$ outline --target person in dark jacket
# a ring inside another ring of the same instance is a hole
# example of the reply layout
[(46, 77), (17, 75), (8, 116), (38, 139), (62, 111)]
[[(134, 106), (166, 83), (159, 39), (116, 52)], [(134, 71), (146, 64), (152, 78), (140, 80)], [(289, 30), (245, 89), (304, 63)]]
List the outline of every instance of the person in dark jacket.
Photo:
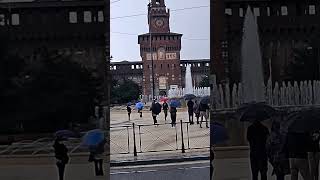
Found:
[(285, 148), (288, 152), (288, 155), (290, 164), (291, 176), (291, 180), (298, 180), (299, 174), (300, 173), (304, 180), (311, 180), (311, 178), (308, 160), (308, 153), (310, 146), (310, 138), (308, 133), (292, 133), (288, 132), (285, 144)]
[(277, 179), (278, 180), (283, 180), (285, 179), (285, 175), (290, 174), (289, 159), (288, 160), (287, 155), (283, 150), (285, 141), (285, 137), (280, 131), (280, 122), (274, 121), (271, 128), (271, 133), (267, 141), (267, 153), (269, 160), (269, 161), (273, 167), (273, 170), (272, 175), (276, 175)]
[(193, 110), (194, 102), (191, 100), (190, 99), (187, 103), (188, 108), (189, 120), (190, 125), (194, 124), (193, 117)]
[(69, 162), (68, 151), (67, 147), (62, 143), (60, 142), (64, 139), (57, 137), (59, 138), (56, 138), (53, 146), (55, 154), (57, 169), (58, 167), (59, 176), (59, 180), (63, 180), (64, 179), (65, 165)]
[(247, 139), (249, 143), (250, 149), (250, 160), (252, 175), (252, 180), (258, 180), (258, 176), (260, 172), (261, 180), (267, 180), (268, 162), (267, 152), (266, 147), (266, 142), (269, 135), (269, 131), (267, 127), (266, 127), (259, 121), (255, 121), (248, 127), (247, 134)]
[(165, 116), (165, 121), (166, 121), (168, 113), (169, 106), (168, 105), (166, 101), (165, 101), (162, 106), (163, 107), (163, 111)]
[(171, 121), (172, 127), (174, 127), (176, 126), (176, 124), (177, 111), (176, 107), (170, 107), (170, 111), (171, 119), (172, 123)]
[(199, 108), (199, 110), (201, 118), (200, 124), (200, 128), (202, 128), (203, 117), (204, 118), (205, 118), (206, 123), (206, 127), (209, 128), (208, 123), (208, 114), (209, 106), (206, 104), (200, 103)]
[(319, 131), (315, 131), (310, 133), (310, 138), (311, 144), (310, 148), (308, 152), (308, 156), (310, 171), (311, 176), (312, 180), (318, 180), (319, 178), (319, 164), (320, 152), (319, 143), (320, 135)]
[(193, 110), (194, 112), (197, 120), (197, 124), (199, 124), (200, 111), (199, 110), (199, 104), (196, 99), (194, 105)]
[(161, 105), (157, 102), (155, 101), (157, 100), (154, 100), (151, 106), (150, 111), (152, 111), (152, 115), (154, 123), (155, 126), (157, 123), (157, 119), (156, 119), (158, 114), (161, 112)]
[(95, 175), (98, 176), (102, 176), (104, 175), (103, 170), (103, 160), (104, 146), (106, 142), (105, 140), (104, 140), (95, 147), (93, 147), (90, 149), (89, 162), (94, 162)]
[(131, 112), (132, 110), (130, 106), (132, 105), (129, 103), (128, 102), (127, 109), (128, 115), (128, 119), (130, 122), (130, 118)]

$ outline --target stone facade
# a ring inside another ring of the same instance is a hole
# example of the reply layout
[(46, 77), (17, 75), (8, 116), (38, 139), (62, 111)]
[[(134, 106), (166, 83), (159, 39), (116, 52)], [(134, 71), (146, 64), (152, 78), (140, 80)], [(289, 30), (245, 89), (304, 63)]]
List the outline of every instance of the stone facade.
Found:
[(215, 15), (216, 23), (217, 27), (216, 34), (214, 47), (216, 48), (215, 59), (220, 60), (221, 67), (226, 80), (227, 79), (232, 83), (240, 81), (241, 73), (241, 42), (243, 22), (247, 6), (250, 5), (254, 13), (257, 17), (263, 60), (265, 81), (269, 78), (269, 62), (271, 62), (272, 78), (275, 81), (279, 81), (286, 80), (287, 76), (285, 70), (290, 62), (293, 60), (293, 49), (305, 46), (312, 40), (317, 40), (318, 32), (320, 25), (319, 19), (320, 15), (320, 2), (311, 0), (305, 1), (297, 1), (255, 0), (244, 1), (240, 0), (222, 0), (224, 1), (214, 0), (220, 5), (220, 9), (224, 9), (224, 16)]
[[(144, 65), (142, 61), (123, 61), (121, 62), (111, 62), (110, 67), (112, 78), (120, 81), (124, 79), (129, 79), (135, 81), (141, 87), (143, 87), (143, 76), (144, 70), (143, 72)], [(203, 78), (207, 76), (209, 76), (210, 70), (210, 60), (208, 59), (197, 59), (193, 60), (180, 60), (180, 65), (179, 63), (180, 70), (181, 71), (177, 73), (181, 76), (181, 79), (179, 83), (180, 84), (184, 87), (185, 81), (184, 83), (186, 67), (187, 64), (191, 64), (191, 70), (193, 82), (193, 85), (197, 87), (200, 83)]]

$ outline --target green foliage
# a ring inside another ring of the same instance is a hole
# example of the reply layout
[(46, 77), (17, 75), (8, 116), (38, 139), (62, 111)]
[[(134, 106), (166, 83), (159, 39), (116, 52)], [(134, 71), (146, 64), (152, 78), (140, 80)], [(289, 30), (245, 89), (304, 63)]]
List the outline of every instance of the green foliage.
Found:
[(133, 81), (131, 80), (124, 80), (120, 82), (113, 80), (112, 84), (111, 95), (111, 102), (112, 104), (125, 103), (129, 102), (133, 100), (138, 100), (141, 91), (139, 85)]
[(207, 76), (205, 76), (205, 78), (204, 76), (199, 84), (200, 87), (209, 87), (210, 85), (209, 77)]
[(294, 49), (294, 61), (290, 63), (286, 70), (288, 76), (287, 80), (294, 80), (298, 81), (305, 80), (314, 80), (319, 79), (319, 65), (316, 48), (309, 49), (305, 48), (301, 49)]
[(6, 124), (8, 128), (16, 128), (19, 124), (23, 124), (24, 130), (32, 132), (46, 131), (52, 131), (63, 128), (68, 128), (70, 123), (79, 123), (86, 122), (90, 115), (94, 114), (93, 110), (95, 105), (95, 100), (99, 98), (96, 88), (96, 83), (99, 79), (92, 77), (92, 72), (71, 59), (71, 56), (59, 55), (43, 51), (40, 57), (26, 64), (22, 59), (9, 55), (0, 62), (0, 66), (8, 71), (1, 74), (2, 79), (1, 84), (0, 97), (5, 100), (1, 102), (1, 107), (5, 107), (0, 110), (0, 120), (3, 122), (11, 122)]

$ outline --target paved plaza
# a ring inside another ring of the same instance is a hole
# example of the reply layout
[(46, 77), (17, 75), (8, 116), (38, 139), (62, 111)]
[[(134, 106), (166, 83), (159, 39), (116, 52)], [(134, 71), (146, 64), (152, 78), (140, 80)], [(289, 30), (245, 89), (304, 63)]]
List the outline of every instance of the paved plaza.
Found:
[[(196, 152), (201, 149), (208, 149), (210, 141), (210, 129), (205, 127), (205, 122), (202, 129), (198, 124), (191, 125), (188, 123), (188, 115), (186, 109), (178, 109), (177, 120), (177, 124), (175, 128), (172, 128), (170, 122), (170, 113), (166, 121), (165, 122), (163, 112), (157, 117), (159, 125), (153, 125), (153, 122), (151, 112), (146, 110), (143, 111), (143, 116), (141, 119), (137, 111), (133, 111), (131, 115), (131, 119), (129, 122), (126, 110), (121, 110), (111, 110), (111, 131), (110, 135), (111, 145), (111, 155), (120, 154), (132, 154), (134, 149), (133, 122), (135, 125), (135, 136), (137, 152), (140, 153), (166, 151), (177, 151), (177, 153), (181, 153), (182, 145), (182, 135), (185, 149), (187, 150)], [(181, 125), (180, 120), (183, 121), (181, 132)]]

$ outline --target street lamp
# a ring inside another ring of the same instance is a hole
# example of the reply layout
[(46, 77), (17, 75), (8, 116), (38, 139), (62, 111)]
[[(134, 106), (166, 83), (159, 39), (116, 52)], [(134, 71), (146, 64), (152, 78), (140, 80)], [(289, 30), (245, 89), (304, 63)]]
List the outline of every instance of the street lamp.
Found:
[(154, 64), (153, 57), (152, 44), (152, 40), (151, 25), (151, 6), (152, 8), (151, 0), (149, 0), (149, 18), (148, 16), (149, 20), (149, 33), (150, 47), (151, 63), (151, 67), (152, 83), (152, 96), (154, 100), (155, 98), (155, 89), (154, 74)]

